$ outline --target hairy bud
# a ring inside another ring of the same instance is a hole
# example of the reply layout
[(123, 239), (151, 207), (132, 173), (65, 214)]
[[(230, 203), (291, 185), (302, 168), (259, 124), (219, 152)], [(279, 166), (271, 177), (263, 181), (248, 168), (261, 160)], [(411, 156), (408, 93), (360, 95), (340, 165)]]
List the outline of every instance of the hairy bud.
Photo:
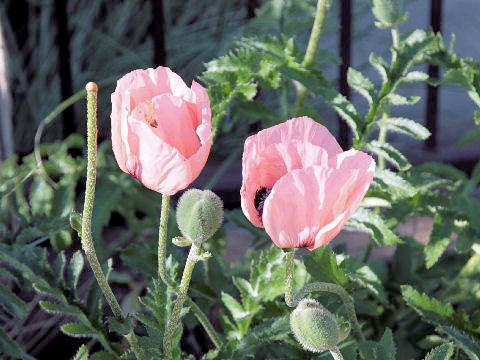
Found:
[(373, 5), (372, 9), (373, 13), (377, 20), (379, 20), (381, 27), (390, 27), (403, 22), (406, 21), (407, 17), (406, 13), (403, 12), (403, 0), (373, 0)]
[(185, 192), (181, 197), (177, 206), (177, 223), (183, 236), (192, 241), (197, 243), (201, 243), (209, 239), (219, 228), (223, 220), (223, 204), (221, 200), (216, 194), (209, 190), (204, 190), (192, 189)]
[(312, 352), (319, 352), (334, 349), (340, 340), (340, 329), (333, 315), (324, 307), (318, 302), (312, 299), (303, 299), (297, 306), (295, 310), (291, 313), (290, 320), (290, 326), (298, 342), (306, 349)]

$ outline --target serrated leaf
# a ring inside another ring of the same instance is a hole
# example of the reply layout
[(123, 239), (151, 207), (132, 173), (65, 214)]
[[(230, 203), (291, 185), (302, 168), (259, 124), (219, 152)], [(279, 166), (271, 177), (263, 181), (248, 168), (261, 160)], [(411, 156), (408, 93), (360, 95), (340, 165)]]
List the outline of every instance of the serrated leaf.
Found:
[(252, 256), (250, 277), (249, 281), (253, 289), (266, 301), (270, 301), (284, 293), (285, 270), (284, 269), (284, 255), (282, 250), (275, 246), (272, 246), (271, 248), (265, 251), (258, 252)]
[(388, 79), (389, 69), (388, 63), (380, 56), (377, 55), (373, 53), (371, 53), (369, 57), (369, 61), (372, 66), (374, 66), (377, 71), (378, 71), (382, 78), (382, 83), (386, 83)]
[(426, 262), (427, 269), (431, 268), (438, 260), (447, 248), (451, 241), (451, 235), (454, 228), (453, 219), (444, 217), (439, 214), (437, 214), (434, 219), (433, 230), (426, 245), (424, 249), (424, 253)]
[(382, 143), (375, 140), (370, 142), (366, 145), (366, 149), (376, 154), (377, 155), (382, 156), (400, 170), (404, 171), (410, 169), (411, 165), (402, 153), (398, 150), (388, 143)]
[(404, 105), (413, 105), (417, 103), (421, 98), (422, 97), (416, 96), (412, 96), (406, 97), (393, 93), (392, 93), (388, 95), (388, 101), (393, 105), (399, 106)]
[(125, 335), (129, 334), (133, 329), (133, 326), (131, 322), (131, 318), (129, 316), (122, 322), (112, 316), (111, 316), (107, 319), (109, 331), (112, 332), (114, 331), (120, 334)]
[(354, 89), (362, 95), (368, 102), (371, 107), (373, 102), (377, 101), (377, 94), (374, 86), (372, 82), (361, 74), (360, 72), (352, 68), (349, 68), (347, 74), (347, 79), (348, 85)]
[(107, 352), (103, 351), (98, 351), (100, 352), (96, 352), (90, 356), (88, 360), (116, 360), (117, 358), (117, 357)]
[(402, 81), (407, 82), (426, 81), (429, 79), (429, 75), (427, 73), (420, 71), (411, 71), (404, 77), (403, 77)]
[(384, 334), (378, 343), (377, 348), (376, 354), (378, 359), (387, 360), (396, 360), (396, 349), (393, 337), (392, 331), (388, 328), (384, 331)]
[(432, 350), (425, 358), (425, 360), (449, 360), (453, 354), (454, 350), (454, 346), (450, 343), (448, 343), (437, 347)]
[(70, 289), (75, 290), (77, 286), (79, 278), (84, 266), (84, 260), (82, 252), (78, 249), (73, 255), (70, 261), (68, 272), (67, 281), (67, 285)]
[(230, 312), (234, 319), (237, 321), (242, 319), (249, 315), (249, 314), (237, 300), (230, 295), (226, 293), (222, 292), (221, 295), (222, 301), (226, 307)]
[(455, 311), (450, 304), (444, 304), (434, 298), (430, 298), (427, 294), (421, 294), (412, 287), (408, 285), (402, 285), (401, 287), (402, 295), (407, 304), (419, 313), (420, 316), (426, 321), (438, 325), (451, 325), (451, 320), (455, 313)]
[(397, 199), (412, 198), (417, 192), (415, 187), (399, 175), (387, 169), (382, 169), (378, 166), (375, 170), (375, 175), (372, 184), (373, 187), (377, 187), (384, 190), (390, 194), (394, 200)]
[(325, 245), (316, 249), (308, 254), (308, 256), (304, 256), (303, 260), (307, 271), (312, 277), (318, 281), (333, 283), (343, 286), (347, 285), (348, 279), (344, 271), (337, 263), (336, 256), (329, 245)]
[(390, 118), (382, 120), (377, 123), (379, 127), (385, 128), (388, 130), (405, 134), (411, 136), (416, 139), (423, 140), (427, 139), (431, 134), (429, 130), (422, 125), (412, 120), (404, 118), (400, 118)]
[(4, 308), (8, 313), (15, 317), (23, 318), (28, 315), (28, 308), (24, 301), (17, 296), (6, 286), (0, 283), (0, 306)]
[(347, 274), (350, 280), (369, 290), (381, 303), (386, 304), (388, 300), (381, 281), (377, 275), (368, 264), (365, 264), (361, 259), (353, 257), (347, 257), (345, 261), (346, 265)]
[(60, 287), (64, 287), (65, 283), (64, 278), (64, 271), (66, 263), (66, 259), (65, 254), (64, 252), (59, 252), (57, 256), (53, 265), (53, 271), (55, 275), (56, 273), (56, 284)]
[(0, 327), (0, 354), (3, 354), (2, 353), (15, 358), (22, 358), (22, 351), (19, 345), (11, 339), (2, 327)]
[(351, 102), (344, 96), (340, 94), (335, 94), (337, 95), (329, 97), (324, 95), (325, 100), (327, 101), (348, 124), (355, 138), (358, 138), (358, 129), (363, 122), (357, 111)]
[(69, 323), (65, 324), (60, 327), (61, 331), (67, 335), (74, 337), (95, 337), (96, 335), (95, 331), (93, 330), (89, 327), (81, 323)]
[(453, 327), (449, 326), (440, 326), (440, 331), (454, 339), (457, 344), (468, 356), (472, 360), (480, 360), (480, 344), (475, 340)]
[(372, 237), (375, 242), (380, 246), (391, 246), (397, 244), (402, 243), (402, 241), (387, 225), (379, 215), (375, 213), (364, 208), (359, 208), (351, 217), (348, 222), (350, 226), (357, 228), (367, 231)]
[(72, 360), (89, 360), (89, 353), (88, 349), (85, 345), (81, 345), (77, 352), (73, 358)]

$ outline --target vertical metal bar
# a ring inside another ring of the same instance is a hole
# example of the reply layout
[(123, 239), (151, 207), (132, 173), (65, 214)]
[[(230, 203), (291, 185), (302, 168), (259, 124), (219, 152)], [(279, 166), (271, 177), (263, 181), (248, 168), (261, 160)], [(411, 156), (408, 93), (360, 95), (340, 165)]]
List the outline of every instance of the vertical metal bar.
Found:
[(260, 0), (248, 0), (246, 1), (247, 13), (247, 19), (253, 19), (255, 16), (255, 10), (260, 7)]
[[(426, 122), (426, 126), (430, 131), (432, 135), (427, 139), (425, 141), (425, 147), (429, 149), (433, 149), (437, 146), (438, 114), (438, 93), (439, 87), (428, 85), (427, 86)], [(430, 25), (433, 31), (437, 32), (441, 31), (442, 21), (442, 0), (430, 0)], [(428, 65), (428, 73), (431, 78), (438, 79), (439, 77), (439, 67), (435, 65)]]
[[(340, 17), (340, 32), (339, 51), (342, 62), (339, 66), (339, 71), (338, 88), (340, 93), (350, 99), (350, 89), (347, 82), (347, 72), (351, 62), (351, 37), (352, 17), (351, 0), (340, 0), (340, 9), (339, 13)], [(339, 137), (339, 143), (344, 150), (351, 146), (350, 137), (350, 130), (345, 121), (338, 115)]]
[[(57, 28), (57, 35), (56, 40), (58, 48), (59, 68), (61, 87), (61, 95), (62, 101), (68, 98), (73, 94), (72, 83), (72, 76), (70, 62), (70, 51), (69, 46), (70, 36), (70, 32), (68, 28), (67, 15), (67, 0), (55, 0), (55, 13)], [(62, 117), (64, 121), (62, 123), (62, 132), (64, 138), (75, 132), (75, 121), (74, 108), (70, 107), (63, 112)]]
[(165, 18), (163, 0), (151, 0), (152, 10), (153, 13), (151, 27), (151, 31), (153, 39), (154, 47), (153, 61), (156, 66), (162, 65), (166, 65), (167, 61), (166, 42), (166, 33)]
[(8, 72), (6, 39), (4, 39), (1, 18), (0, 19), (0, 160), (4, 160), (10, 158), (14, 152), (14, 141), (12, 121), (12, 98), (10, 93)]

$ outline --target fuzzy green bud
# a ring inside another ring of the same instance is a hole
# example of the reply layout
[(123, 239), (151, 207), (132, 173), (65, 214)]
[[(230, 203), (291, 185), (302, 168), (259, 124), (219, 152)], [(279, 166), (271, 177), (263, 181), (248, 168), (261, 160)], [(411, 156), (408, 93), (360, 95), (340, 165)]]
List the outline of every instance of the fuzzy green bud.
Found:
[(320, 352), (335, 349), (340, 340), (340, 329), (333, 315), (324, 307), (318, 302), (312, 299), (303, 299), (297, 306), (295, 310), (291, 313), (290, 320), (290, 326), (298, 342), (307, 350), (314, 352)]
[(403, 0), (373, 0), (372, 12), (376, 18), (380, 23), (376, 26), (383, 27), (391, 27), (403, 22), (407, 20), (407, 14), (403, 12)]
[(214, 235), (221, 225), (223, 220), (223, 204), (221, 200), (216, 194), (209, 190), (190, 189), (182, 195), (177, 206), (177, 223), (183, 236), (192, 241), (197, 243), (201, 243), (207, 240)]

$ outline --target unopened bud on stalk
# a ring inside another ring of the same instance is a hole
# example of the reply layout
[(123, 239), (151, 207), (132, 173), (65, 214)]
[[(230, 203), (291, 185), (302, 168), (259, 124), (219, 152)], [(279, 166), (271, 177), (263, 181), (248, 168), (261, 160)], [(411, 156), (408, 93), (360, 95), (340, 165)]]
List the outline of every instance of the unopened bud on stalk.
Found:
[(333, 350), (341, 340), (341, 331), (333, 315), (324, 307), (318, 302), (312, 299), (303, 299), (297, 306), (295, 310), (291, 313), (290, 320), (291, 328), (298, 342), (306, 349), (312, 352), (321, 352), (327, 350)]
[(391, 27), (403, 22), (407, 20), (407, 14), (403, 12), (403, 0), (373, 0), (373, 4), (372, 9), (373, 13), (376, 18), (381, 23), (376, 23), (377, 26), (382, 27)]
[(216, 194), (209, 190), (190, 189), (182, 195), (177, 206), (177, 223), (183, 236), (192, 241), (197, 243), (201, 243), (209, 239), (220, 227), (223, 220), (223, 204), (221, 200)]

